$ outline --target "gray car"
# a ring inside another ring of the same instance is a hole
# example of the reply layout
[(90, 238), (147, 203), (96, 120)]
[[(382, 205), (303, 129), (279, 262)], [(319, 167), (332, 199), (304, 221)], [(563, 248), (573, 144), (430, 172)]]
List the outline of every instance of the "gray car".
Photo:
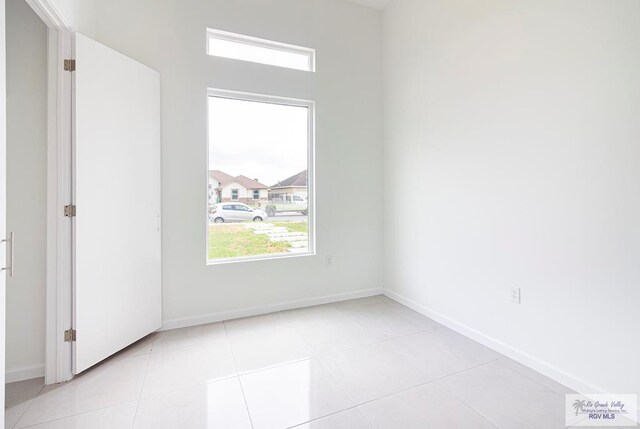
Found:
[(258, 222), (266, 220), (268, 217), (266, 213), (262, 210), (257, 208), (253, 208), (241, 203), (220, 203), (211, 207), (209, 217), (210, 222), (217, 223), (251, 221)]

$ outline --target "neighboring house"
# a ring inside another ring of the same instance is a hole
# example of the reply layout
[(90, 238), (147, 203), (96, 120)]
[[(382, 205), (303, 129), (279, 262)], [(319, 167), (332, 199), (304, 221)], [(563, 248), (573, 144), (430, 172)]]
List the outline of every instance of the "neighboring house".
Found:
[(242, 175), (235, 177), (218, 170), (211, 170), (209, 173), (209, 200), (210, 204), (235, 201), (254, 206), (261, 206), (267, 202), (268, 194), (268, 187), (260, 182), (256, 179), (251, 179)]
[(308, 196), (308, 190), (307, 183), (308, 177), (307, 170), (305, 170), (293, 176), (281, 181), (274, 185), (269, 190), (269, 200), (282, 199), (287, 195), (298, 195), (307, 198)]

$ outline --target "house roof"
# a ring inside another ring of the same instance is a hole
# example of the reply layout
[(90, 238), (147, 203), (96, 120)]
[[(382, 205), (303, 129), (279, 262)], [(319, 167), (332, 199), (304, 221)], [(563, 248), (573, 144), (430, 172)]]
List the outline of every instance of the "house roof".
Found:
[(223, 172), (219, 170), (209, 170), (209, 176), (213, 179), (220, 183), (220, 187), (224, 187), (229, 184), (234, 182), (238, 183), (247, 189), (267, 189), (267, 186), (257, 181), (258, 180), (251, 179), (243, 175), (237, 176), (235, 177)]
[(273, 188), (284, 187), (307, 187), (307, 169), (301, 172), (284, 180), (279, 182), (271, 187)]
[(240, 184), (246, 188), (249, 189), (265, 189), (269, 188), (265, 185), (255, 180), (242, 175), (236, 177), (231, 181), (234, 181)]
[(235, 178), (234, 177), (223, 172), (219, 170), (210, 170), (209, 173), (210, 178), (214, 179), (215, 180), (221, 184), (231, 181)]

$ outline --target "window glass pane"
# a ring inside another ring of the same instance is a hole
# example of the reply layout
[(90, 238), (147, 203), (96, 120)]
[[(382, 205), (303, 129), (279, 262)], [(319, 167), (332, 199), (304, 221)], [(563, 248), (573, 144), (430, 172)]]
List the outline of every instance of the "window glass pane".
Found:
[(238, 218), (209, 210), (208, 259), (214, 261), (227, 259), (308, 253), (312, 250), (309, 223), (310, 217), (308, 199), (310, 193), (308, 152), (310, 145), (310, 107), (284, 104), (281, 100), (266, 103), (263, 96), (258, 101), (217, 96), (209, 96), (209, 105), (209, 199), (210, 207), (220, 202), (240, 200), (244, 205), (237, 204)]
[(315, 51), (311, 49), (238, 34), (208, 29), (208, 51), (209, 55), (276, 66), (306, 71), (313, 71)]

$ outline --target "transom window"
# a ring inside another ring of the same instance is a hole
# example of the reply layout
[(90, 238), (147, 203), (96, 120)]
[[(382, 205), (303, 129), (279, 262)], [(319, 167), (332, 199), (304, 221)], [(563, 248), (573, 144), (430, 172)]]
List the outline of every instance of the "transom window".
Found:
[(273, 41), (214, 29), (207, 29), (207, 55), (246, 61), (311, 72), (315, 72), (315, 49), (307, 48)]

